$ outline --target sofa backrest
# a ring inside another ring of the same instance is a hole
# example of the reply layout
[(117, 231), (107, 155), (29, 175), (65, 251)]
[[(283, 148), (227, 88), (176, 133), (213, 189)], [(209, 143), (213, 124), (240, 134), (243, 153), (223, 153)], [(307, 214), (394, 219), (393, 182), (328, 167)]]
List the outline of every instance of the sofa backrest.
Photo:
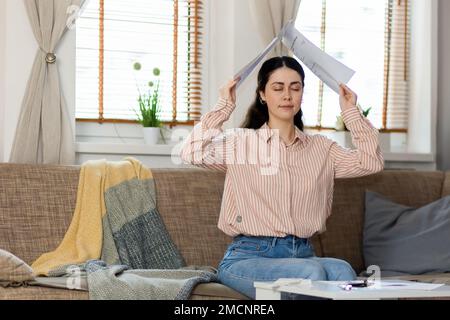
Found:
[(32, 262), (43, 253), (53, 250), (58, 246), (70, 224), (75, 207), (80, 167), (44, 165), (32, 165), (0, 164), (0, 248), (10, 251), (28, 263)]
[[(11, 252), (30, 264), (43, 253), (54, 250), (62, 240), (70, 224), (75, 207), (80, 168), (80, 166), (29, 165), (0, 163), (0, 248)], [(188, 264), (217, 266), (221, 259), (231, 238), (222, 233), (217, 227), (223, 190), (224, 174), (202, 169), (152, 169), (156, 184), (157, 200), (157, 207), (172, 238)]]
[(446, 171), (448, 172), (445, 172), (445, 177), (442, 189), (442, 197), (444, 197), (450, 195), (450, 171)]
[(157, 207), (172, 238), (186, 261), (187, 265), (210, 265), (216, 267), (222, 258), (227, 246), (233, 240), (218, 229), (217, 224), (219, 216), (224, 183), (225, 174), (204, 169), (152, 169), (156, 185), (157, 201)]
[[(28, 263), (32, 262), (43, 253), (54, 250), (63, 238), (70, 223), (75, 206), (80, 167), (73, 166), (0, 164), (0, 248), (10, 251)], [(155, 179), (157, 196), (157, 207), (172, 238), (188, 264), (217, 266), (232, 239), (217, 228), (225, 174), (209, 170), (196, 168), (166, 169), (154, 168), (152, 172)], [(437, 199), (441, 196), (444, 176), (444, 172), (419, 172), (409, 171), (385, 171), (375, 175), (353, 179), (339, 179), (335, 181), (335, 191), (331, 217), (327, 220), (327, 232), (312, 238), (317, 255), (345, 259), (359, 272), (364, 269), (362, 250), (362, 232), (364, 213), (364, 191), (367, 189), (384, 194), (396, 202), (412, 206), (420, 206)], [(450, 195), (450, 182), (446, 182), (448, 191)]]

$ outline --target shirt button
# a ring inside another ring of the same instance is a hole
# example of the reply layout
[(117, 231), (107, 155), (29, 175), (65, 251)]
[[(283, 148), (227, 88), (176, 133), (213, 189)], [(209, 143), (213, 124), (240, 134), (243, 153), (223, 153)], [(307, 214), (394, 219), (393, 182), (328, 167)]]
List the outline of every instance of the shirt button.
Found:
[(242, 216), (237, 216), (236, 221), (239, 223), (241, 223), (242, 219)]

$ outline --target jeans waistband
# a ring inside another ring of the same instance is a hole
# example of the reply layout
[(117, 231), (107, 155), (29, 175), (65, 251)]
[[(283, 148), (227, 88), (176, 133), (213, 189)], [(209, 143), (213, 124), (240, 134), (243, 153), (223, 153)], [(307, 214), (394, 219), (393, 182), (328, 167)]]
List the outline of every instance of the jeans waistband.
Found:
[(277, 243), (305, 243), (305, 244), (310, 240), (307, 238), (301, 238), (294, 235), (288, 235), (284, 237), (263, 236), (250, 236), (242, 235), (243, 234), (233, 237), (233, 241), (238, 241), (244, 239), (265, 240), (272, 243), (273, 247)]

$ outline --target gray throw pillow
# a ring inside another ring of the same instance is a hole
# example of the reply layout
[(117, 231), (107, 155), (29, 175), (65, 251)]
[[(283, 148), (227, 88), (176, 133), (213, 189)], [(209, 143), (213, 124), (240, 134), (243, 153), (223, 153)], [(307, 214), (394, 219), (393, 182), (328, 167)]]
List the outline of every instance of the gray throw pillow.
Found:
[(380, 267), (382, 276), (401, 274), (412, 274), (441, 273), (450, 271), (450, 196), (445, 197), (419, 208), (409, 207), (395, 203), (383, 196), (374, 192), (366, 191), (365, 200), (365, 220), (363, 234), (363, 249), (366, 267), (370, 265), (376, 265)]

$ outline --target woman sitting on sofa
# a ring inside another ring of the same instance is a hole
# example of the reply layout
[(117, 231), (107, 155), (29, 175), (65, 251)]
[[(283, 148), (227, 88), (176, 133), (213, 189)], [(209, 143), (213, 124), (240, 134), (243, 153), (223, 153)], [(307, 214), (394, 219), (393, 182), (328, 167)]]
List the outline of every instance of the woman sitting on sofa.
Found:
[(222, 127), (235, 108), (237, 79), (229, 81), (220, 91), (220, 98), (215, 108), (202, 117), (186, 140), (181, 153), (182, 161), (202, 167), (226, 172), (223, 197), (218, 226), (225, 233), (233, 237), (233, 242), (229, 245), (218, 268), (218, 275), (221, 282), (251, 298), (255, 298), (254, 281), (274, 281), (280, 278), (307, 278), (313, 280), (352, 280), (356, 278), (355, 272), (347, 262), (339, 259), (315, 256), (310, 237), (325, 230), (326, 220), (331, 212), (334, 179), (369, 175), (383, 170), (383, 158), (378, 142), (378, 131), (360, 112), (356, 106), (357, 96), (346, 85), (340, 84), (339, 101), (345, 126), (350, 130), (356, 149), (352, 150), (341, 147), (333, 141), (321, 135), (310, 135), (303, 132), (301, 103), (305, 81), (304, 70), (294, 58), (284, 56), (270, 59), (264, 62), (259, 72), (255, 100), (249, 109), (241, 128), (223, 131)]

